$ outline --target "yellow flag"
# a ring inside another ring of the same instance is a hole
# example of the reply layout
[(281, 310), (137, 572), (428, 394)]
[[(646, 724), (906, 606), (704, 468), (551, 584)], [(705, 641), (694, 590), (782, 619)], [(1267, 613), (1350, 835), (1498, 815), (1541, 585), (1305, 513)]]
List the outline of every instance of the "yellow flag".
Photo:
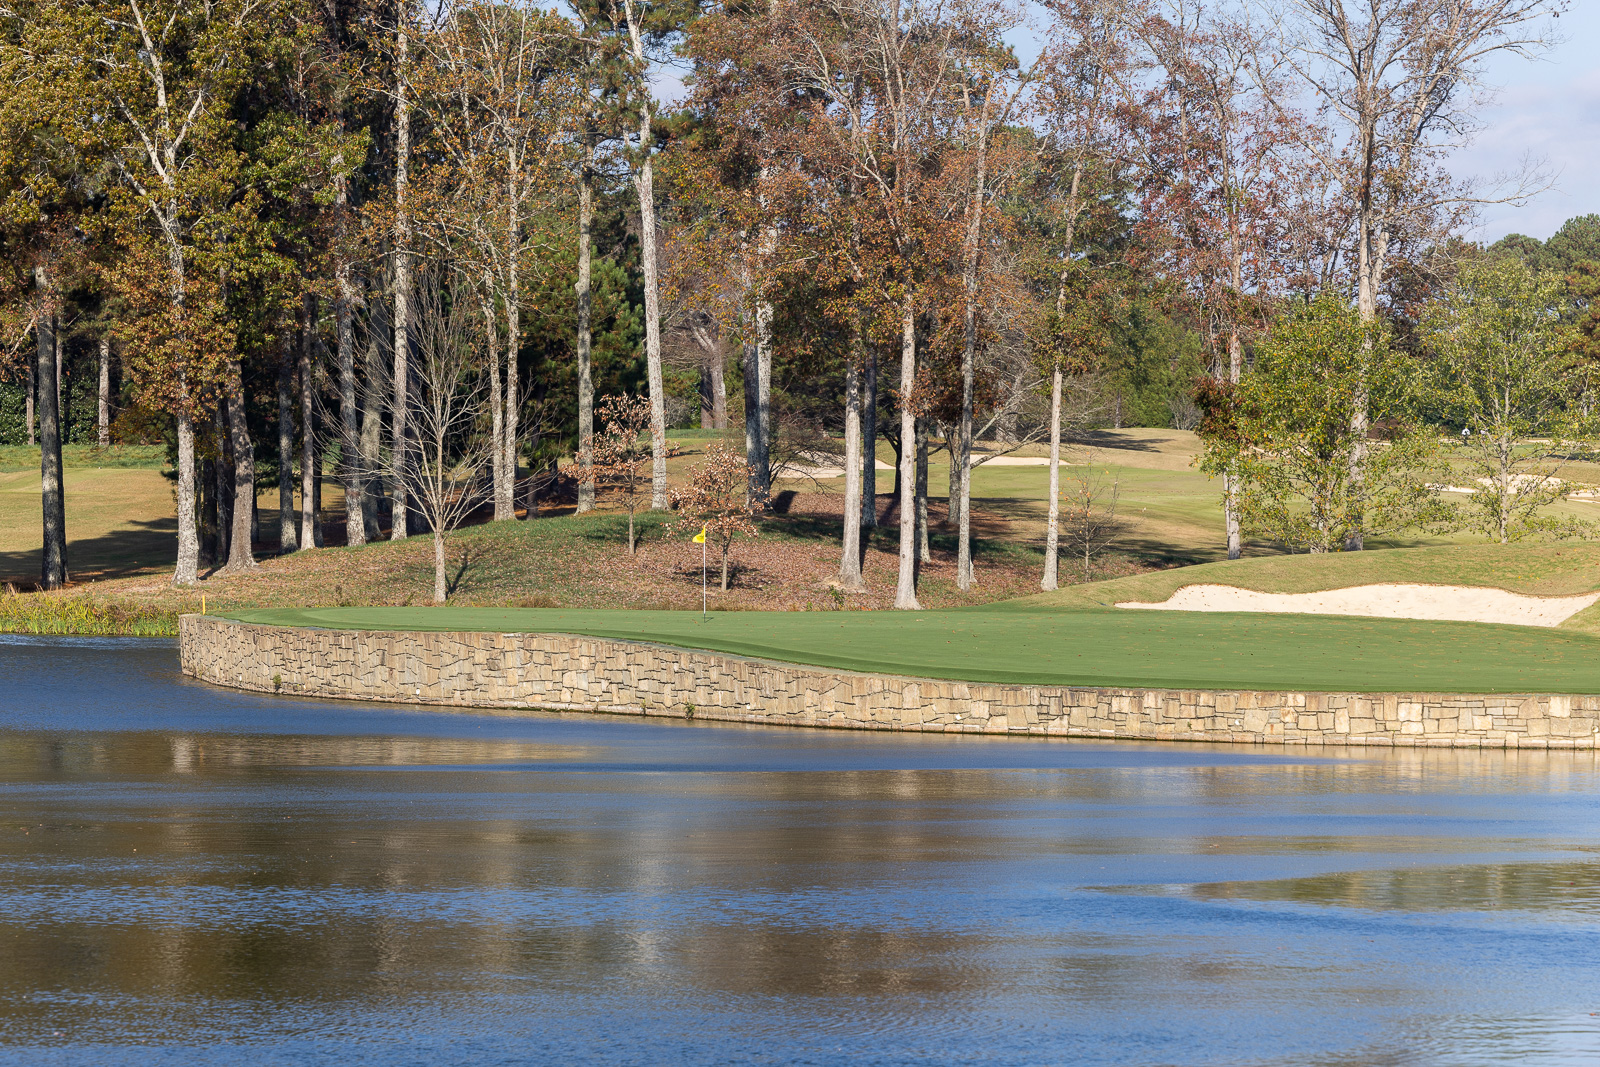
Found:
[(692, 539), (693, 543), (706, 543), (707, 527), (703, 525), (701, 532)]

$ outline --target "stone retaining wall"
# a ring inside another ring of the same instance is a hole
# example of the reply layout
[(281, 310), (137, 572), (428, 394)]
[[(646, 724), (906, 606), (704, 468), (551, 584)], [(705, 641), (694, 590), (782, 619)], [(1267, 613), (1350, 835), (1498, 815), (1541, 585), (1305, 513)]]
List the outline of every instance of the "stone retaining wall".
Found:
[(1326, 693), (1174, 690), (969, 683), (845, 672), (657, 645), (557, 634), (382, 632), (269, 627), (187, 614), (179, 622), (183, 672), (218, 685), (270, 693), (465, 707), (574, 710), (816, 727), (1273, 744), (1594, 748), (1600, 726), (1600, 696)]

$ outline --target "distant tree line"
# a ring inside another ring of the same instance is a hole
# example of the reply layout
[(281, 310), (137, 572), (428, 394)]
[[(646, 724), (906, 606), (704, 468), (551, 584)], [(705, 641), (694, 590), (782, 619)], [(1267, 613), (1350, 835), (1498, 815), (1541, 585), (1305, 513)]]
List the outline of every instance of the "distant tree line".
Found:
[[(1499, 51), (1533, 55), (1550, 45), (1551, 0), (1309, 0), (1232, 4), (1185, 0), (1053, 0), (1028, 11), (986, 0), (795, 0), (756, 6), (695, 0), (578, 0), (562, 13), (511, 1), (32, 0), (0, 6), (0, 278), (8, 391), (0, 392), (0, 434), (40, 441), (47, 587), (68, 577), (59, 445), (84, 438), (92, 391), (95, 439), (167, 441), (175, 467), (179, 584), (196, 582), (203, 566), (250, 569), (256, 543), (301, 550), (322, 544), (324, 472), (344, 490), (343, 540), (400, 538), (459, 519), (468, 497), (504, 520), (537, 515), (541, 496), (594, 508), (602, 400), (635, 395), (647, 409), (649, 507), (668, 508), (666, 429), (674, 423), (743, 431), (747, 496), (759, 505), (785, 462), (824, 451), (845, 469), (839, 585), (862, 589), (863, 530), (877, 523), (876, 442), (892, 446), (900, 545), (896, 606), (916, 608), (917, 564), (928, 557), (928, 462), (947, 452), (960, 587), (973, 584), (969, 470), (1028, 441), (1049, 443), (1051, 492), (1043, 587), (1056, 586), (1062, 442), (1089, 424), (1200, 427), (1222, 490), (1230, 557), (1249, 530), (1299, 545), (1359, 549), (1367, 536), (1426, 520), (1419, 427), (1467, 417), (1472, 343), (1452, 341), (1480, 290), (1547, 302), (1564, 374), (1539, 404), (1587, 411), (1593, 269), (1579, 219), (1546, 244), (1511, 238), (1485, 253), (1460, 241), (1475, 205), (1535, 192), (1537, 172), (1494, 191), (1464, 187), (1443, 165), (1481, 99), (1480, 66)], [(1527, 264), (1522, 275), (1461, 275), (1463, 265), (1499, 257)], [(1042, 41), (1038, 58), (1023, 64), (1009, 42), (1028, 32)], [(279, 490), (277, 519), (257, 511), (259, 487)], [(673, 77), (687, 90), (670, 105), (658, 92)]]

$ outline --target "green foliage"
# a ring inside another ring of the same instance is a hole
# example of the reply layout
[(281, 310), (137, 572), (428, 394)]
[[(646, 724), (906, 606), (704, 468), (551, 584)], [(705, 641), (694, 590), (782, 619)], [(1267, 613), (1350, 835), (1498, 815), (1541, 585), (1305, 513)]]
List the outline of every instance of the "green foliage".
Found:
[[(1201, 466), (1213, 475), (1233, 470), (1240, 479), (1240, 515), (1247, 528), (1275, 540), (1316, 552), (1338, 551), (1356, 534), (1378, 534), (1441, 522), (1446, 517), (1428, 485), (1436, 465), (1437, 443), (1432, 435), (1417, 430), (1410, 415), (1417, 388), (1409, 366), (1394, 350), (1382, 323), (1365, 324), (1345, 301), (1326, 294), (1277, 325), (1256, 347), (1254, 366), (1233, 394), (1231, 418), (1213, 414), (1207, 424), (1231, 426), (1231, 433), (1207, 436)], [(1381, 439), (1371, 440), (1357, 427), (1369, 423), (1382, 428)]]
[(1490, 258), (1510, 258), (1523, 260), (1533, 270), (1566, 273), (1582, 262), (1600, 262), (1600, 214), (1589, 214), (1568, 219), (1548, 241), (1543, 242), (1521, 234), (1508, 235), (1487, 249)]
[(1564, 283), (1559, 276), (1538, 273), (1517, 257), (1496, 257), (1465, 267), (1453, 289), (1424, 316), (1424, 335), (1432, 356), (1428, 378), (1432, 405), (1452, 426), (1461, 428), (1459, 452), (1474, 480), (1462, 524), (1504, 543), (1538, 533), (1575, 534), (1578, 526), (1541, 516), (1541, 511), (1562, 498), (1567, 488), (1557, 475), (1566, 461), (1569, 442), (1585, 433), (1587, 416), (1576, 404), (1583, 380), (1568, 355), (1568, 329), (1562, 322), (1566, 301)]
[(177, 616), (175, 612), (146, 606), (56, 597), (43, 594), (8, 594), (0, 595), (0, 632), (48, 635), (147, 636), (158, 637), (176, 636)]
[(1147, 299), (1135, 301), (1103, 358), (1105, 406), (1119, 417), (1116, 421), (1124, 427), (1167, 427), (1173, 425), (1173, 403), (1187, 394), (1202, 371), (1199, 336), (1155, 309)]

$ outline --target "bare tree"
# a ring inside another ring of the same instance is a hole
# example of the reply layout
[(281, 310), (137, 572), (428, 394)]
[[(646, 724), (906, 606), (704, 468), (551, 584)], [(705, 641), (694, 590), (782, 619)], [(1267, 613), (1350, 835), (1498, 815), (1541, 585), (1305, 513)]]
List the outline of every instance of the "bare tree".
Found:
[[(1281, 105), (1284, 87), (1276, 71), (1258, 65), (1263, 41), (1257, 28), (1199, 0), (1164, 0), (1137, 28), (1162, 75), (1158, 85), (1148, 94), (1141, 110), (1142, 208), (1147, 236), (1164, 269), (1202, 319), (1204, 338), (1213, 356), (1212, 376), (1238, 387), (1243, 372), (1246, 339), (1264, 326), (1274, 298), (1284, 292), (1287, 275), (1280, 249), (1295, 250), (1296, 244), (1285, 232), (1284, 207), (1293, 201), (1304, 155), (1292, 150), (1312, 133), (1296, 112)], [(1238, 475), (1223, 471), (1226, 557), (1236, 560), (1242, 553)]]
[[(1042, 104), (1048, 117), (1051, 153), (1061, 170), (1059, 274), (1055, 307), (1056, 333), (1065, 338), (1061, 325), (1069, 318), (1069, 297), (1079, 266), (1075, 240), (1080, 219), (1090, 208), (1111, 164), (1120, 156), (1115, 146), (1124, 129), (1116, 115), (1131, 62), (1128, 48), (1129, 20), (1132, 14), (1130, 0), (1071, 0), (1057, 6), (1053, 40), (1043, 61)], [(1062, 345), (1052, 345), (1049, 355), (1050, 409), (1049, 499), (1046, 528), (1046, 551), (1041, 589), (1057, 588), (1061, 435), (1065, 379), (1078, 355)]]
[(538, 275), (554, 261), (546, 252), (565, 239), (540, 222), (556, 222), (552, 208), (567, 172), (556, 164), (570, 142), (561, 132), (577, 105), (577, 85), (569, 62), (570, 26), (524, 2), (486, 3), (481, 0), (448, 0), (432, 9), (433, 23), (420, 41), (413, 79), (416, 108), (428, 117), (429, 145), (438, 155), (422, 171), (430, 202), (420, 227), (424, 235), (449, 248), (449, 258), (471, 277), (485, 307), (488, 338), (499, 354), (489, 366), (489, 388), (495, 411), (491, 432), (498, 443), (493, 465), (495, 520), (514, 518), (518, 451), (523, 420), (518, 364), (522, 338), (521, 315), (527, 291), (537, 289)]
[[(1566, 0), (1272, 0), (1268, 10), (1287, 53), (1282, 57), (1343, 131), (1343, 143), (1308, 140), (1305, 146), (1323, 170), (1339, 175), (1353, 226), (1350, 279), (1362, 321), (1376, 320), (1389, 260), (1401, 242), (1478, 203), (1518, 201), (1547, 184), (1536, 171), (1526, 171), (1506, 187), (1487, 193), (1450, 181), (1437, 162), (1471, 137), (1475, 124), (1472, 110), (1484, 103), (1483, 63), (1501, 51), (1532, 58), (1554, 44), (1553, 28), (1544, 18), (1566, 9)], [(1352, 416), (1351, 479), (1358, 488), (1366, 460), (1369, 405), (1362, 390)], [(1359, 522), (1346, 548), (1364, 547)], [(1286, 111), (1293, 89), (1276, 101)]]
[(1082, 466), (1071, 469), (1070, 482), (1063, 505), (1062, 539), (1068, 549), (1082, 562), (1083, 581), (1091, 581), (1093, 560), (1114, 542), (1120, 530), (1116, 512), (1119, 492), (1119, 481), (1107, 471), (1095, 471)]
[(462, 285), (432, 285), (432, 272), (425, 272), (415, 294), (418, 359), (415, 363), (413, 417), (418, 442), (411, 496), (432, 529), (434, 550), (434, 602), (443, 603), (447, 597), (445, 537), (481, 503), (476, 490), (500, 442), (484, 430), (492, 415), (485, 373), (485, 337), (471, 297)]
[(651, 14), (640, 0), (619, 0), (628, 39), (638, 119), (637, 143), (634, 147), (634, 179), (640, 211), (640, 243), (645, 309), (645, 338), (648, 396), (651, 407), (650, 433), (652, 454), (651, 509), (662, 510), (668, 506), (666, 473), (665, 408), (661, 352), (660, 280), (658, 254), (659, 238), (654, 189), (654, 137), (651, 129), (656, 107), (649, 81), (651, 66), (645, 39), (657, 30), (646, 23)]

